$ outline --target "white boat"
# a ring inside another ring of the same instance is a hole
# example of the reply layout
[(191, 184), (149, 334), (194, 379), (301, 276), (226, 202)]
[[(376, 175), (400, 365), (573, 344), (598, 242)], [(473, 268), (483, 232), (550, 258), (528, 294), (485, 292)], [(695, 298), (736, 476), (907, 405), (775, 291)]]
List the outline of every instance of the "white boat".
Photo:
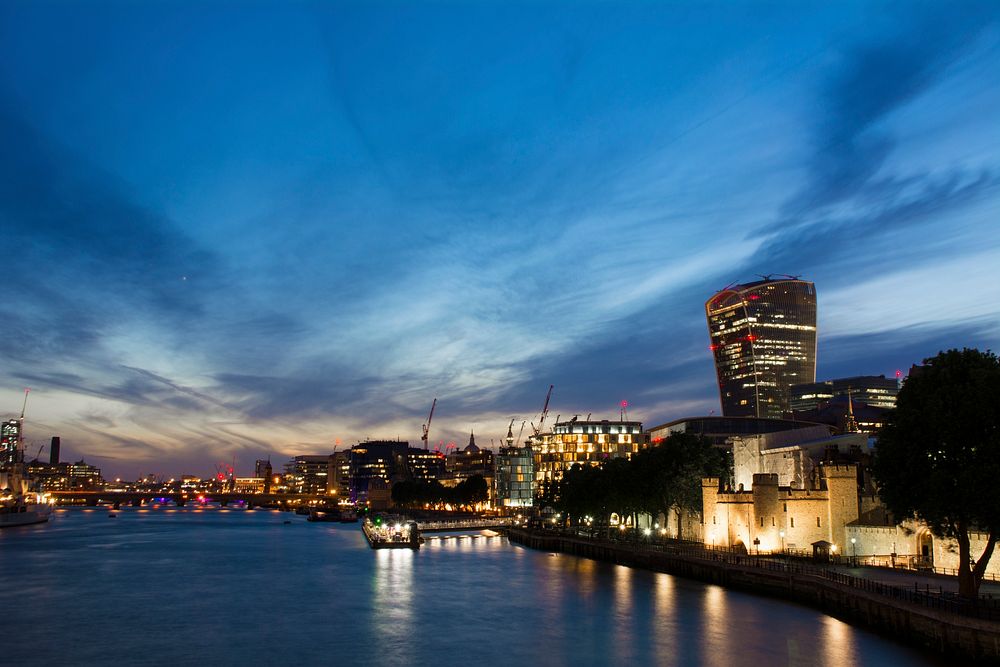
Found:
[[(31, 489), (31, 480), (26, 477), (23, 456), (23, 430), (24, 414), (29, 390), (25, 390), (25, 398), (19, 420), (11, 420), (4, 423), (5, 460), (0, 463), (0, 528), (28, 525), (47, 522), (52, 514), (52, 500), (45, 494)], [(9, 446), (12, 441), (14, 445), (12, 450)]]
[(3, 504), (0, 508), (0, 528), (28, 525), (47, 522), (52, 515), (52, 506), (45, 498), (31, 494), (36, 497)]

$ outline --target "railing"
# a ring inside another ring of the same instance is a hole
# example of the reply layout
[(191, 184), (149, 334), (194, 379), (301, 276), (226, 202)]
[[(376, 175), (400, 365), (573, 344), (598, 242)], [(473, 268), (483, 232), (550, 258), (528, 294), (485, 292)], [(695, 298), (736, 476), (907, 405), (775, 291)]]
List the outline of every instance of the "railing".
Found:
[(542, 531), (542, 533), (583, 540), (594, 544), (616, 548), (626, 548), (634, 552), (647, 553), (656, 553), (689, 559), (707, 560), (718, 563), (781, 573), (814, 576), (854, 589), (909, 603), (964, 616), (983, 619), (996, 622), (1000, 620), (1000, 600), (982, 598), (971, 600), (959, 597), (957, 593), (944, 590), (940, 587), (934, 588), (926, 583), (922, 590), (916, 581), (912, 587), (893, 585), (866, 578), (853, 576), (831, 568), (802, 562), (790, 561), (778, 555), (754, 555), (729, 547), (714, 546), (688, 541), (658, 539), (616, 539), (591, 535), (586, 531), (567, 529)]
[[(885, 568), (951, 576), (958, 576), (958, 570), (953, 568), (946, 568), (933, 566), (928, 559), (920, 555), (900, 554), (875, 554), (877, 555), (855, 556), (849, 558), (849, 563), (870, 567)], [(1000, 576), (990, 573), (984, 573), (983, 581), (1000, 582)]]
[(515, 520), (511, 517), (498, 517), (494, 518), (470, 519), (446, 521), (419, 521), (417, 525), (419, 530), (423, 531), (446, 530), (473, 530), (477, 529), (512, 526)]

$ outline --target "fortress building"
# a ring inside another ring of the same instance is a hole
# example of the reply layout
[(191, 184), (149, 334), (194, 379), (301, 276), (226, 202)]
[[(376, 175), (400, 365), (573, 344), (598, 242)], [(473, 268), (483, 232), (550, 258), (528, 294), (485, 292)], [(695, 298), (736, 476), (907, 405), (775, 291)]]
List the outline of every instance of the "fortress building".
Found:
[(774, 473), (753, 474), (752, 488), (746, 490), (741, 484), (736, 490), (721, 487), (719, 478), (704, 478), (703, 483), (703, 539), (706, 545), (732, 547), (743, 546), (749, 552), (811, 551), (813, 543), (824, 541), (831, 543), (834, 549), (843, 551), (847, 525), (858, 520), (859, 515), (858, 470), (855, 464), (819, 464), (806, 489), (779, 485), (778, 475)]

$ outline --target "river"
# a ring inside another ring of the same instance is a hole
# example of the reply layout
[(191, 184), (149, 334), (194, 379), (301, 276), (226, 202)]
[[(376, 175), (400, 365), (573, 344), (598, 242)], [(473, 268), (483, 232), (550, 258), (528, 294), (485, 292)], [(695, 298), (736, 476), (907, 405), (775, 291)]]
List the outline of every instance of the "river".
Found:
[(498, 536), (428, 537), (421, 550), (370, 551), (357, 524), (316, 524), (292, 514), (266, 510), (155, 507), (123, 509), (110, 519), (106, 509), (59, 509), (49, 524), (0, 530), (0, 570), (4, 601), (3, 665), (348, 665), (357, 664), (476, 665), (796, 665), (927, 665), (944, 663), (809, 608), (671, 576), (522, 548)]

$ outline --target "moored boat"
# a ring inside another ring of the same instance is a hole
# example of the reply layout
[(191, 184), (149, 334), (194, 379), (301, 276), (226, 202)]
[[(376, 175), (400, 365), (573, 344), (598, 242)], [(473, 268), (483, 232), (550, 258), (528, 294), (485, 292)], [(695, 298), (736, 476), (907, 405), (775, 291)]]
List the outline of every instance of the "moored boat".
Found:
[(372, 549), (394, 548), (398, 549), (405, 548), (418, 550), (421, 542), (420, 534), (415, 521), (389, 515), (384, 517), (378, 516), (374, 521), (370, 518), (366, 518), (362, 525), (362, 530)]

